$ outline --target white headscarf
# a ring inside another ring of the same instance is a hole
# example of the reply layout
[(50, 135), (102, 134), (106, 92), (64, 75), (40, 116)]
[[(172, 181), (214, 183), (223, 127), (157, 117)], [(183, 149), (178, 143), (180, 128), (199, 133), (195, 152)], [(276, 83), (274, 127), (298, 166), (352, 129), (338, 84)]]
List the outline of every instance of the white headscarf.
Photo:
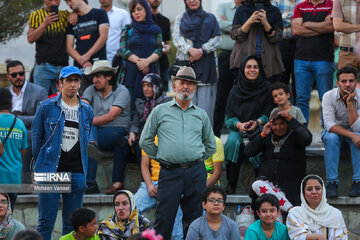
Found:
[[(290, 210), (290, 212), (309, 226), (309, 229), (313, 232), (321, 227), (336, 228), (342, 228), (346, 226), (341, 212), (337, 209), (331, 206), (327, 202), (325, 185), (323, 181), (319, 176), (315, 175), (308, 175), (302, 180), (301, 187), (301, 206), (295, 207)], [(323, 190), (322, 195), (322, 199), (319, 205), (314, 209), (310, 208), (306, 201), (304, 196), (303, 189), (304, 179), (306, 179), (310, 176), (314, 176), (319, 178), (322, 182)]]

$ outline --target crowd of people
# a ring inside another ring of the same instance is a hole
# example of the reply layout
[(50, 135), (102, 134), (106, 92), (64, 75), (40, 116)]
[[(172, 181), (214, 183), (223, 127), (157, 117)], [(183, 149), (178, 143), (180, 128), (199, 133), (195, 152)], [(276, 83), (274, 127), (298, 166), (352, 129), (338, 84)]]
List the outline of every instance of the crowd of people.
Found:
[[(61, 0), (44, 0), (45, 6), (33, 12), (29, 19), (28, 42), (36, 44), (35, 64), (32, 76), (33, 82), (27, 81), (24, 64), (18, 60), (9, 60), (6, 67), (7, 77), (11, 85), (0, 90), (0, 184), (36, 184), (40, 186), (49, 182), (34, 182), (31, 173), (71, 172), (71, 193), (39, 193), (38, 221), (37, 232), (24, 232), (25, 226), (11, 216), (18, 196), (15, 192), (0, 192), (0, 238), (13, 239), (27, 239), (26, 235), (47, 240), (51, 238), (58, 211), (60, 198), (62, 198), (62, 239), (170, 239), (240, 239), (238, 225), (223, 214), (227, 194), (236, 194), (241, 164), (249, 160), (257, 179), (251, 186), (252, 207), (258, 220), (248, 228), (244, 239), (348, 239), (347, 229), (341, 212), (327, 204), (326, 197), (338, 197), (338, 165), (342, 145), (349, 145), (353, 168), (353, 181), (348, 196), (360, 198), (360, 92), (357, 79), (360, 68), (359, 59), (355, 52), (360, 21), (356, 16), (360, 3), (354, 0), (311, 0), (301, 2), (297, 0), (232, 0), (219, 4), (215, 15), (204, 11), (201, 0), (184, 0), (185, 10), (175, 18), (171, 35), (170, 20), (157, 10), (163, 0), (130, 0), (129, 12), (114, 6), (112, 0), (99, 0), (101, 9), (93, 8), (84, 0), (65, 0), (71, 11), (57, 9)], [(322, 105), (322, 138), (325, 148), (326, 182), (316, 175), (307, 175), (305, 148), (312, 143), (312, 133), (308, 130), (310, 93), (315, 79)], [(96, 180), (97, 164), (104, 151), (113, 152), (112, 184), (104, 191), (113, 196), (114, 212), (97, 224), (96, 212), (82, 207), (85, 194), (100, 193)], [(135, 194), (126, 189), (125, 170), (130, 154), (136, 159), (141, 169), (142, 182)], [(167, 55), (171, 48), (171, 40), (177, 51), (174, 64), (170, 66)], [(141, 214), (155, 207), (155, 223), (151, 222)], [(228, 137), (224, 146), (220, 138), (225, 125), (228, 130)], [(225, 163), (227, 183), (220, 183), (223, 162)], [(334, 47), (340, 48), (338, 66), (334, 64)], [(175, 94), (175, 98), (168, 97), (169, 81)], [(339, 46), (333, 45), (339, 34)], [(276, 220), (286, 219), (286, 226)], [(336, 68), (336, 85), (334, 89), (334, 72)], [(69, 66), (69, 55), (75, 62)]]

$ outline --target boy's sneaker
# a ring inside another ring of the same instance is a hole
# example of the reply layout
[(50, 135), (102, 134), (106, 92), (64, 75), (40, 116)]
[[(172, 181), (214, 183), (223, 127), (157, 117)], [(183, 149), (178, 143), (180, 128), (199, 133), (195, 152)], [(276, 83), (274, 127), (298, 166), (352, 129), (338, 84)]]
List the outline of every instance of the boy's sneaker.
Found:
[(348, 195), (351, 197), (360, 197), (360, 181), (353, 181), (351, 190), (349, 191)]
[(327, 184), (326, 195), (329, 198), (337, 198), (338, 196), (338, 184), (335, 182), (330, 182)]

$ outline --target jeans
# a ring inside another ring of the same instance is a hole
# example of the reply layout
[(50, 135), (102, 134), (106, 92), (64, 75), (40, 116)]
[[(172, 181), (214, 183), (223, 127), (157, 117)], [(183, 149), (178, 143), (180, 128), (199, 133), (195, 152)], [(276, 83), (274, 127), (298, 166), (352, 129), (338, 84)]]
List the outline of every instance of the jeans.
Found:
[(34, 83), (44, 88), (49, 92), (54, 95), (57, 91), (56, 84), (56, 82), (58, 75), (64, 66), (56, 66), (49, 63), (44, 63), (40, 64), (35, 64), (34, 71)]
[[(126, 165), (126, 157), (128, 148), (123, 137), (127, 135), (128, 133), (124, 128), (120, 127), (106, 127), (102, 128), (93, 126), (92, 133), (91, 131), (92, 137), (98, 144), (100, 149), (106, 151), (114, 151), (114, 161), (112, 182), (123, 182), (124, 178), (124, 173)], [(90, 158), (88, 160), (88, 166), (87, 183), (94, 184), (96, 179), (97, 165), (97, 160)]]
[[(345, 144), (349, 145), (350, 149), (353, 169), (353, 180), (360, 181), (360, 151), (354, 144), (351, 139), (324, 130), (322, 133), (322, 139), (324, 143), (325, 147), (324, 157), (326, 169), (326, 176), (327, 182), (338, 182), (338, 169), (340, 153), (341, 146)], [(359, 131), (354, 133), (360, 135)]]
[(325, 93), (333, 88), (334, 63), (326, 61), (307, 61), (295, 59), (294, 62), (296, 89), (296, 104), (301, 110), (307, 122), (308, 122), (309, 118), (309, 106), (310, 96), (313, 84), (314, 79), (316, 80), (320, 101)]
[[(146, 182), (142, 182), (137, 192), (135, 193), (134, 197), (137, 209), (139, 212), (141, 214), (147, 211), (156, 206), (157, 200), (156, 198), (152, 198), (148, 193), (147, 187), (145, 183)], [(174, 225), (172, 233), (172, 239), (175, 240), (182, 240), (183, 238), (182, 216), (183, 216), (180, 206), (179, 206), (175, 219)], [(158, 181), (152, 181), (152, 182), (154, 186), (158, 187)]]
[(44, 240), (51, 240), (51, 236), (52, 232), (56, 219), (58, 211), (60, 196), (62, 194), (62, 235), (70, 233), (73, 229), (70, 219), (71, 213), (77, 208), (81, 208), (83, 203), (83, 197), (86, 187), (85, 178), (84, 174), (80, 173), (71, 173), (71, 193), (39, 193), (38, 213), (39, 213), (38, 223), (37, 230), (42, 236)]

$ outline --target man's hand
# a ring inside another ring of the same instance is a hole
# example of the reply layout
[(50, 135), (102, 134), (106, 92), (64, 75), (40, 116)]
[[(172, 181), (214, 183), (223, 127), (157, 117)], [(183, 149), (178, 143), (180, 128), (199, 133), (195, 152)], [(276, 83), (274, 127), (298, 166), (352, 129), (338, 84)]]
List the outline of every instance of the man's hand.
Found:
[(58, 15), (56, 13), (52, 12), (50, 12), (45, 18), (45, 19), (44, 23), (46, 27), (47, 27), (56, 22), (57, 20), (58, 22)]
[(147, 185), (149, 195), (152, 197), (156, 197), (157, 193), (157, 187), (152, 184), (148, 186)]
[(76, 25), (78, 22), (78, 15), (74, 12), (73, 12), (69, 14), (68, 21), (71, 25)]
[(92, 67), (92, 64), (88, 61), (86, 61), (82, 66), (83, 68)]
[(229, 20), (224, 16), (220, 16), (221, 19), (225, 21)]
[(346, 93), (343, 97), (343, 99), (346, 103), (347, 104), (352, 103), (356, 94), (356, 92), (355, 91), (351, 92), (346, 90), (343, 91)]
[(90, 56), (88, 56), (85, 54), (82, 55), (76, 59), (77, 62), (83, 67), (84, 67), (83, 65), (90, 60)]
[(360, 136), (355, 133), (354, 132), (351, 138), (352, 141), (357, 148), (360, 149)]
[(279, 114), (280, 116), (284, 117), (287, 122), (291, 122), (289, 121), (293, 118), (292, 115), (288, 112), (290, 111), (280, 111)]
[(136, 136), (137, 135), (133, 132), (130, 132), (128, 140), (129, 145), (132, 147), (133, 142), (135, 142)]

